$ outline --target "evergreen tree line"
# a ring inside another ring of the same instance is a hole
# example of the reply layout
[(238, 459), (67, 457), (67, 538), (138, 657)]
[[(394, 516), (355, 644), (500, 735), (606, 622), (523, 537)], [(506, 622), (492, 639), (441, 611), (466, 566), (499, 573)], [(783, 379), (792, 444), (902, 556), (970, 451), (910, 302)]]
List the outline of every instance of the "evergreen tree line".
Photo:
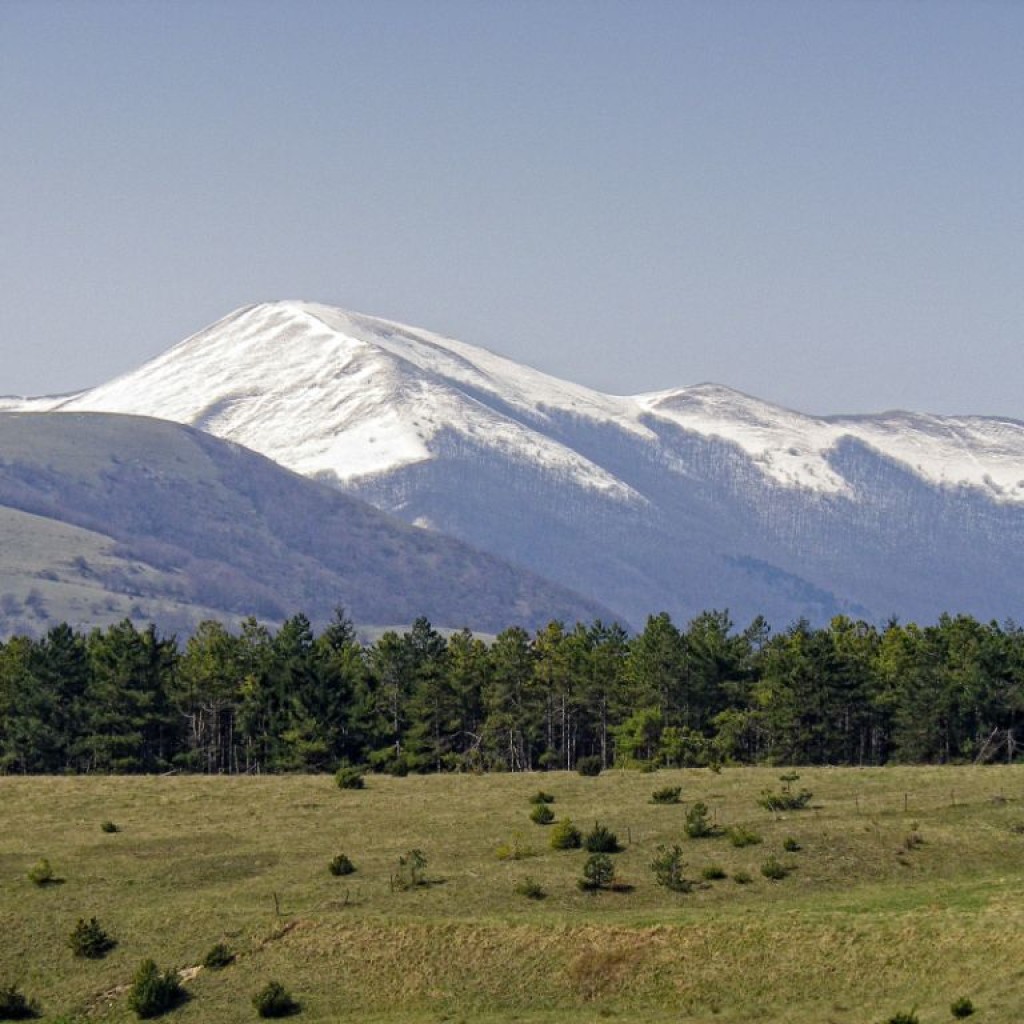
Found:
[(421, 618), (406, 633), (389, 632), (363, 645), (342, 612), (317, 636), (304, 615), (295, 615), (274, 632), (251, 618), (236, 632), (206, 621), (184, 644), (127, 621), (83, 635), (62, 623), (37, 640), (19, 635), (0, 645), (0, 771), (11, 773), (192, 771), (210, 773), (329, 771), (348, 763), (396, 773), (411, 771), (569, 769), (585, 756), (603, 764), (684, 766), (726, 763), (877, 764), (1014, 757), (1014, 735), (1024, 712), (1024, 628), (947, 615), (928, 627), (892, 622), (881, 628), (840, 616), (821, 629), (802, 621), (775, 635), (760, 617), (740, 632), (725, 613), (711, 611), (679, 629), (666, 613), (650, 617), (643, 631), (632, 636), (617, 625), (551, 623), (533, 635), (513, 626), (488, 643), (465, 630), (446, 637)]

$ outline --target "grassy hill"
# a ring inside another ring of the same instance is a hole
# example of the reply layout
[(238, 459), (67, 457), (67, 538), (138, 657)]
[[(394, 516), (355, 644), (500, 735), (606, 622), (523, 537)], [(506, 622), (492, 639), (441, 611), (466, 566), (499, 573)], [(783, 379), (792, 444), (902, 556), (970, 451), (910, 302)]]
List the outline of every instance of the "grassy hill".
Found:
[[(225, 970), (188, 970), (189, 1001), (168, 1020), (225, 1024), (257, 1020), (250, 997), (270, 979), (281, 981), (302, 1004), (301, 1021), (429, 1022), (709, 1021), (866, 1024), (915, 1008), (922, 1024), (949, 1020), (952, 1000), (968, 996), (981, 1023), (1017, 1021), (1024, 982), (1024, 768), (806, 769), (797, 784), (813, 792), (808, 809), (775, 815), (757, 803), (763, 789), (779, 789), (778, 769), (607, 773), (595, 779), (569, 774), (475, 776), (369, 777), (364, 790), (339, 790), (329, 777), (2, 778), (0, 787), (0, 988), (12, 983), (39, 1000), (48, 1019), (133, 1020), (124, 989), (146, 956), (164, 967), (197, 968), (212, 945), (224, 941), (238, 956)], [(577, 886), (587, 853), (550, 849), (551, 827), (531, 822), (529, 797), (541, 787), (556, 798), (550, 809), (588, 831), (598, 819), (616, 832), (625, 849), (614, 857), (622, 891), (584, 892)], [(95, 916), (118, 945), (101, 961), (75, 959), (66, 941), (77, 920)], [(693, 891), (677, 894), (656, 885), (649, 866), (661, 845), (680, 845)], [(416, 847), (426, 856), (425, 885), (404, 891), (391, 884), (401, 857)], [(685, 836), (686, 811), (701, 800), (722, 833), (698, 840)], [(35, 886), (26, 876), (41, 857), (48, 858), (61, 884)], [(338, 852), (349, 855), (357, 871), (334, 878), (327, 865)], [(653, 789), (681, 786), (681, 804), (653, 804)], [(776, 882), (760, 872), (770, 857), (793, 870)], [(761, 842), (735, 847), (727, 830), (740, 825)], [(529, 876), (547, 897), (532, 901), (515, 890)], [(726, 876), (707, 882), (701, 876), (713, 865)]]
[(538, 627), (553, 618), (573, 621), (612, 616), (600, 605), (449, 538), (407, 525), (329, 487), (301, 477), (248, 450), (176, 424), (132, 416), (60, 413), (0, 413), (0, 636), (17, 632), (39, 635), (60, 621), (84, 629), (125, 619), (156, 622), (164, 632), (189, 632), (203, 618), (234, 623), (251, 614), (274, 623), (303, 610), (314, 623), (325, 624), (339, 604), (360, 624), (410, 623), (423, 614), (439, 626), (496, 632), (511, 624)]

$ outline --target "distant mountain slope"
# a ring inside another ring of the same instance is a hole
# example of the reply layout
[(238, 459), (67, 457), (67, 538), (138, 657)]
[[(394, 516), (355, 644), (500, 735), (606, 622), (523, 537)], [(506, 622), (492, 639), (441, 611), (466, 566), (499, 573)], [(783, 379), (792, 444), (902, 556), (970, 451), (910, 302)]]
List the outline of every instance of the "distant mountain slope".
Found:
[(728, 607), (739, 620), (762, 611), (778, 624), (802, 615), (819, 622), (840, 611), (879, 620), (891, 614), (929, 619), (949, 608), (987, 616), (1018, 615), (1024, 529), (1024, 425), (1017, 421), (891, 413), (879, 416), (814, 418), (779, 408), (719, 386), (701, 385), (630, 397), (609, 396), (550, 377), (476, 347), (413, 328), (312, 303), (280, 302), (240, 309), (132, 373), (82, 394), (10, 404), (23, 407), (143, 413), (183, 422), (254, 448), (296, 471), (330, 481), (409, 521), (431, 526), (594, 596), (634, 622), (661, 608), (683, 619), (707, 607)]
[(610, 617), (607, 609), (454, 540), (408, 526), (334, 489), (305, 479), (244, 448), (175, 424), (126, 415), (0, 413), (0, 619), (4, 634), (22, 628), (36, 633), (58, 620), (80, 625), (102, 624), (127, 615), (157, 621), (166, 628), (186, 629), (202, 618), (238, 619), (251, 613), (273, 621), (303, 610), (316, 622), (325, 622), (340, 604), (360, 623), (403, 624), (425, 614), (437, 625), (494, 631), (516, 622), (533, 627), (555, 618)]

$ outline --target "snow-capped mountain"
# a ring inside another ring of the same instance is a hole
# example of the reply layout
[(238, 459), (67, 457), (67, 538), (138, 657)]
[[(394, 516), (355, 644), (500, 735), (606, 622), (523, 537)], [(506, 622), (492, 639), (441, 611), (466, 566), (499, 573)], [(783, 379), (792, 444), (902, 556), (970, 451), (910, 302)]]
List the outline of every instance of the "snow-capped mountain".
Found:
[(630, 397), (610, 396), (551, 377), (476, 347), (415, 328), (312, 303), (282, 301), (240, 309), (137, 370), (87, 392), (59, 398), (3, 401), (0, 407), (145, 414), (186, 423), (247, 446), (300, 473), (330, 481), (409, 521), (459, 537), (592, 596), (634, 623), (663, 608), (682, 620), (707, 607), (729, 608), (739, 621), (761, 612), (778, 624), (804, 614), (817, 622), (840, 610), (877, 619), (890, 615), (930, 618), (947, 609), (1001, 617), (1018, 615), (1024, 529), (1024, 424), (1009, 420), (908, 414), (815, 418), (779, 408), (720, 386), (701, 385)]

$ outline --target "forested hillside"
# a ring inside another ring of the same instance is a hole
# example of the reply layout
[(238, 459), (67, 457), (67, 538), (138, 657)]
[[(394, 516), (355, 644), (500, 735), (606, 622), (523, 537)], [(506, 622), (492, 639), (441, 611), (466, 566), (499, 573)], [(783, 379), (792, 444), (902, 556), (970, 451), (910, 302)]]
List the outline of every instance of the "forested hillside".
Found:
[(292, 617), (275, 633), (251, 619), (235, 634), (216, 622), (205, 622), (185, 644), (127, 621), (83, 635), (62, 624), (38, 640), (18, 635), (0, 646), (0, 769), (8, 773), (197, 771), (201, 772), (326, 771), (348, 762), (387, 772), (574, 768), (585, 757), (598, 767), (638, 765), (677, 766), (729, 763), (862, 764), (1012, 759), (1024, 705), (1024, 628), (947, 615), (931, 626), (891, 623), (882, 629), (841, 617), (818, 630), (801, 621), (774, 636), (762, 618), (738, 631), (724, 613), (708, 611), (680, 630), (666, 614), (652, 616), (637, 636), (598, 621), (567, 628), (555, 621), (532, 635), (519, 627), (507, 628), (489, 644), (467, 631), (444, 637), (421, 617), (407, 633), (387, 632), (371, 644), (360, 643), (351, 622), (341, 613), (318, 635), (303, 614)]

